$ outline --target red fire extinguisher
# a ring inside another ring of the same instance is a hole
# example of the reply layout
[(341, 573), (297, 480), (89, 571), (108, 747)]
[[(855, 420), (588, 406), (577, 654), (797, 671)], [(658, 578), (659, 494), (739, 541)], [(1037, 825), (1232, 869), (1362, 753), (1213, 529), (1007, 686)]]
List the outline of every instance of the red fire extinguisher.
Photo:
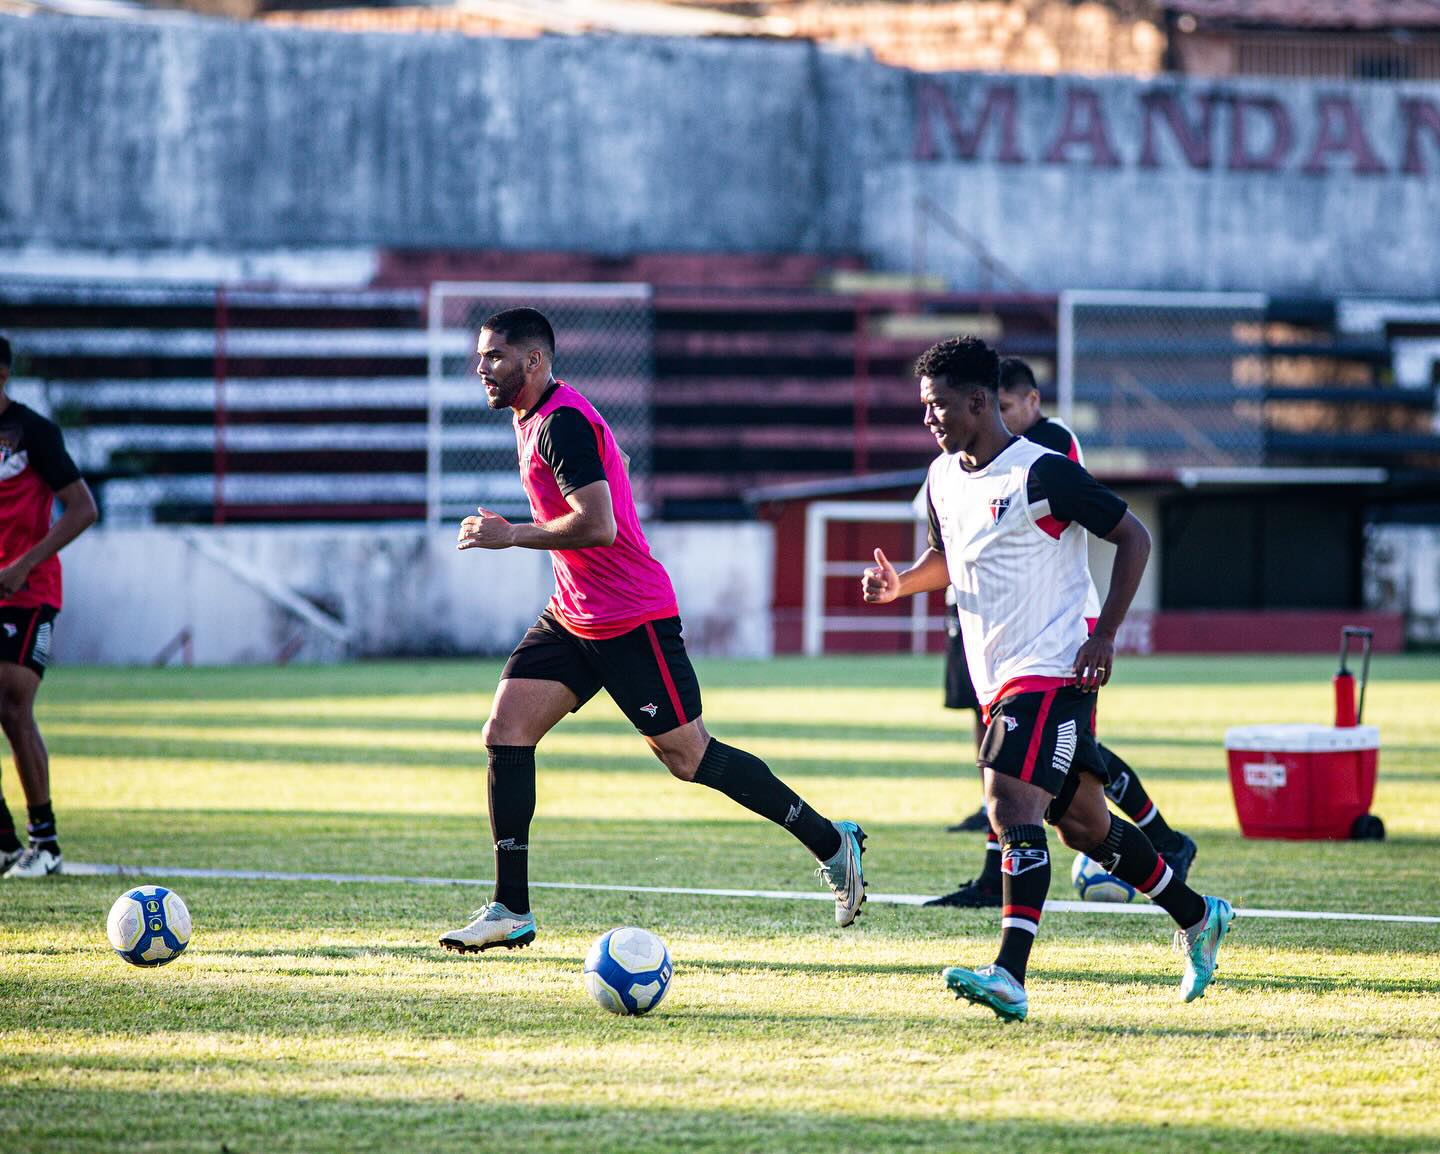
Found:
[[(1334, 678), (1335, 708), (1335, 728), (1357, 727), (1363, 715), (1364, 698), (1374, 631), (1361, 627), (1343, 627), (1339, 653), (1339, 669)], [(1347, 667), (1351, 637), (1360, 638), (1362, 646), (1362, 661), (1358, 706), (1357, 705), (1355, 679)]]

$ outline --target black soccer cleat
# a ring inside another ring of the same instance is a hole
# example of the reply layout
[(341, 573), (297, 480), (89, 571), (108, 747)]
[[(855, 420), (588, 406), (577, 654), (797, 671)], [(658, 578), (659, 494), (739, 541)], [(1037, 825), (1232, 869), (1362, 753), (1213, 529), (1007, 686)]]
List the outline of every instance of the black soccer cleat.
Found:
[(924, 902), (924, 907), (983, 908), (999, 908), (1003, 905), (1002, 890), (999, 886), (985, 883), (984, 879), (972, 879), (963, 883), (956, 891)]
[(1175, 880), (1185, 884), (1192, 864), (1197, 854), (1197, 847), (1192, 838), (1175, 830), (1175, 844), (1161, 851), (1161, 855), (1172, 870)]
[(946, 827), (946, 832), (956, 833), (961, 832), (981, 832), (989, 830), (990, 825), (986, 809), (982, 806), (978, 811), (959, 822)]

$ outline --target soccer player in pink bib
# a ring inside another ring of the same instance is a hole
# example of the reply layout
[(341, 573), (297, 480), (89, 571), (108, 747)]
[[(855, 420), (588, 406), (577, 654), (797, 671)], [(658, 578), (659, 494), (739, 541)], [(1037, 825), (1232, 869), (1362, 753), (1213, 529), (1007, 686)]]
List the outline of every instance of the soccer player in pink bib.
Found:
[[(916, 363), (925, 423), (941, 450), (928, 472), (929, 546), (911, 568), (899, 573), (879, 549), (861, 581), (864, 601), (877, 604), (953, 585), (968, 665), (988, 725), (979, 753), (990, 821), (1000, 841), (1003, 897), (1001, 941), (995, 963), (974, 969), (955, 966), (944, 971), (948, 989), (1011, 1020), (1027, 1016), (1026, 969), (1052, 875), (1044, 822), (1054, 826), (1065, 844), (1088, 855), (1162, 907), (1177, 922), (1176, 941), (1187, 959), (1180, 993), (1186, 1002), (1202, 997), (1213, 976), (1217, 952), (1234, 912), (1223, 898), (1202, 896), (1184, 884), (1137, 826), (1109, 813), (1104, 799), (1112, 765), (1101, 755), (1094, 733), (1095, 693), (1111, 679), (1117, 632), (1139, 584), (1151, 548), (1148, 532), (1117, 495), (1097, 482), (1077, 461), (1010, 432), (1000, 417), (1000, 359), (982, 340), (963, 336), (933, 346)], [(1092, 632), (1086, 621), (1087, 532), (1116, 545), (1109, 590)]]
[(484, 508), (461, 522), (459, 549), (531, 548), (550, 552), (556, 588), (545, 609), (514, 650), (504, 669), (483, 733), (489, 761), (489, 802), (496, 882), (492, 900), (463, 927), (440, 938), (445, 948), (467, 952), (528, 945), (537, 933), (528, 895), (528, 839), (535, 806), (535, 746), (556, 724), (604, 688), (673, 776), (713, 788), (792, 833), (819, 861), (818, 873), (834, 893), (836, 923), (843, 927), (855, 921), (866, 897), (861, 862), (865, 835), (854, 821), (832, 822), (806, 804), (757, 757), (710, 737), (701, 719), (701, 691), (684, 645), (676, 596), (665, 568), (652, 556), (637, 515), (624, 457), (604, 419), (580, 392), (551, 375), (556, 340), (548, 318), (533, 308), (513, 308), (485, 320), (477, 340), (478, 371), (490, 409), (513, 409), (521, 476), (534, 521), (520, 525)]

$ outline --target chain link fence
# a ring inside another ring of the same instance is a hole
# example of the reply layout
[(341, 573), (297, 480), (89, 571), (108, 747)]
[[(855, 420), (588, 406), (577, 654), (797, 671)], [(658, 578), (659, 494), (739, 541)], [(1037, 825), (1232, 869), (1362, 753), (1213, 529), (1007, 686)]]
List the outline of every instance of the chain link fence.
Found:
[(174, 285), (145, 286), (26, 282), (0, 280), (0, 330), (11, 338), (16, 357), (10, 395), (56, 420), (65, 432), (67, 446), (96, 493), (106, 523), (124, 525), (364, 519), (422, 519), (425, 510), (427, 351), (422, 290), (319, 292)]
[(1072, 292), (1060, 296), (1058, 366), (1060, 417), (1077, 429), (1091, 470), (1138, 473), (1184, 467), (1255, 467), (1264, 463), (1264, 328), (1267, 300), (1259, 294)]
[(630, 461), (631, 483), (642, 514), (649, 506), (653, 436), (654, 322), (651, 287), (637, 284), (551, 284), (442, 282), (431, 285), (428, 320), (428, 517), (431, 522), (464, 517), (481, 504), (508, 516), (529, 516), (529, 508), (520, 480), (511, 411), (491, 412), (475, 374), (476, 338), (485, 319), (504, 309), (528, 304), (546, 314), (556, 333), (555, 375), (580, 390), (601, 412)]

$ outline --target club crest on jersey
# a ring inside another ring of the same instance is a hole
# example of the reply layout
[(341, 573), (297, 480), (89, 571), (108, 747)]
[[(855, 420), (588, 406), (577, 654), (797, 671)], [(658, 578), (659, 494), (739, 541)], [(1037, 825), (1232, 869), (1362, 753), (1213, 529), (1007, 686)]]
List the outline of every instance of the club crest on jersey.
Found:
[(1009, 496), (992, 498), (989, 503), (990, 510), (993, 523), (998, 523), (1010, 506), (1011, 500)]

